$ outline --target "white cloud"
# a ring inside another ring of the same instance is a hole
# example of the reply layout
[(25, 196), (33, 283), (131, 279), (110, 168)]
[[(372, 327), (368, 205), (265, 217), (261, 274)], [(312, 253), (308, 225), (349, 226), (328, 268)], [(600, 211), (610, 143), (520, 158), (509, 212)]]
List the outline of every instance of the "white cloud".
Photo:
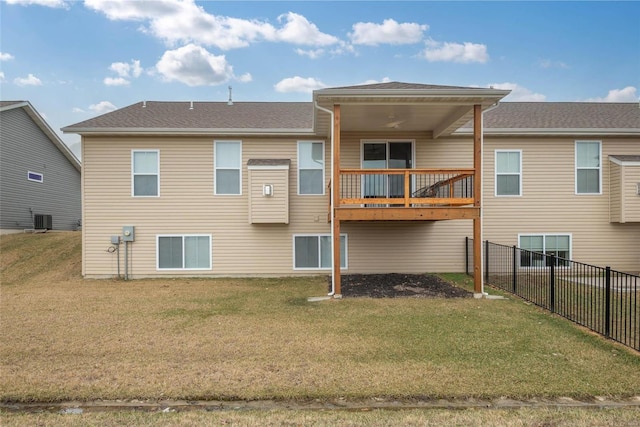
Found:
[(73, 113), (85, 113), (85, 111), (77, 107), (74, 107), (72, 110)]
[(14, 56), (8, 53), (4, 52), (0, 52), (0, 61), (6, 61), (14, 59)]
[(567, 64), (561, 61), (553, 61), (549, 59), (542, 59), (538, 61), (538, 66), (541, 68), (547, 69), (551, 68), (568, 69), (569, 67)]
[(281, 29), (277, 30), (275, 37), (266, 39), (273, 41), (281, 41), (301, 45), (324, 46), (336, 44), (339, 40), (335, 37), (321, 32), (316, 25), (308, 21), (304, 16), (289, 11), (289, 13), (282, 15), (278, 18), (279, 22), (286, 21), (286, 23)]
[(131, 63), (119, 62), (112, 63), (109, 67), (110, 70), (115, 72), (119, 77), (114, 78), (112, 77), (106, 77), (103, 81), (106, 86), (125, 86), (130, 84), (130, 78), (137, 78), (142, 74), (143, 70), (139, 60), (131, 60)]
[(91, 110), (98, 114), (104, 114), (113, 111), (117, 109), (117, 107), (110, 102), (108, 101), (102, 101), (98, 103), (89, 105), (89, 109)]
[(546, 96), (542, 94), (532, 92), (530, 89), (521, 86), (515, 83), (503, 82), (505, 83), (493, 83), (488, 86), (495, 89), (506, 90), (511, 90), (510, 94), (504, 98), (505, 101), (520, 102), (542, 102), (546, 100)]
[(224, 83), (234, 78), (233, 69), (227, 62), (224, 55), (217, 56), (212, 54), (202, 47), (192, 44), (173, 50), (166, 51), (156, 65), (156, 69), (166, 81), (178, 81), (191, 86), (196, 86), (215, 85)]
[(295, 76), (296, 77), (286, 78), (282, 80), (275, 85), (274, 86), (277, 92), (287, 93), (289, 92), (293, 92), (310, 93), (314, 90), (321, 89), (327, 87), (324, 83), (314, 78), (306, 78)]
[(385, 77), (381, 80), (370, 79), (363, 82), (359, 84), (364, 85), (381, 83), (386, 83), (391, 82), (391, 79), (389, 77)]
[(181, 43), (191, 43), (208, 46), (213, 46), (225, 50), (244, 47), (255, 41), (263, 40), (277, 42), (286, 42), (299, 45), (324, 46), (335, 44), (339, 41), (336, 37), (323, 33), (303, 16), (292, 12), (282, 15), (277, 19), (283, 25), (278, 29), (267, 21), (241, 19), (210, 14), (192, 0), (176, 1), (137, 1), (115, 2), (108, 0), (85, 0), (85, 6), (106, 15), (110, 20), (125, 20), (143, 22), (143, 31), (165, 41), (171, 46)]
[(0, 82), (5, 82), (5, 76), (4, 72), (0, 71)]
[(109, 77), (106, 77), (103, 81), (105, 85), (110, 86), (126, 86), (130, 84), (130, 81), (122, 77), (113, 78)]
[(302, 56), (306, 56), (310, 58), (311, 59), (315, 59), (319, 58), (325, 53), (325, 49), (314, 49), (306, 50), (298, 48), (294, 50), (298, 55)]
[(381, 44), (411, 44), (421, 42), (424, 32), (428, 30), (428, 25), (413, 23), (399, 23), (392, 19), (387, 19), (381, 24), (359, 22), (352, 26), (353, 30), (349, 35), (353, 44), (369, 45), (373, 46)]
[(608, 92), (607, 96), (588, 99), (586, 101), (593, 102), (638, 102), (637, 88), (632, 86), (628, 86), (622, 89), (613, 89)]
[(250, 73), (246, 73), (242, 75), (235, 78), (239, 81), (245, 83), (251, 82), (253, 79), (251, 74)]
[(27, 86), (41, 86), (42, 84), (41, 80), (32, 74), (28, 74), (28, 75), (29, 76), (20, 78), (20, 77), (14, 79), (14, 83), (17, 85), (22, 87)]
[(12, 4), (25, 6), (36, 5), (49, 7), (54, 8), (62, 8), (69, 9), (69, 3), (64, 0), (6, 0), (7, 4)]
[(109, 69), (117, 73), (121, 77), (125, 78), (134, 77), (139, 77), (143, 70), (140, 65), (140, 60), (132, 60), (131, 63), (117, 62), (111, 64)]
[(476, 62), (483, 63), (487, 62), (489, 58), (486, 45), (467, 42), (462, 44), (451, 42), (440, 42), (430, 39), (426, 41), (426, 48), (422, 54), (429, 62), (448, 62), (467, 63)]

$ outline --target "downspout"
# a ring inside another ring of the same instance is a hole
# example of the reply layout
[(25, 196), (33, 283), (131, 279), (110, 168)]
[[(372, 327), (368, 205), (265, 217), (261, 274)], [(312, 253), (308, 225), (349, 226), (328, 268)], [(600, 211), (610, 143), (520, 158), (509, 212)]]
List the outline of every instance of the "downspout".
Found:
[[(328, 293), (328, 296), (333, 296), (335, 293), (335, 288), (334, 265), (335, 261), (334, 256), (334, 234), (333, 227), (331, 227), (331, 267), (332, 265), (331, 274), (331, 292)], [(333, 153), (334, 137), (334, 128), (333, 124), (334, 118), (334, 112), (318, 105), (317, 101), (314, 101), (315, 108), (319, 110), (323, 111), (327, 113), (331, 116), (331, 153)], [(333, 197), (336, 183), (332, 183), (330, 191), (330, 207), (331, 211), (330, 213), (332, 222), (334, 220), (333, 216), (334, 212)], [(334, 167), (333, 154), (329, 157), (331, 157), (331, 163), (330, 167), (331, 171), (331, 177), (333, 177)]]

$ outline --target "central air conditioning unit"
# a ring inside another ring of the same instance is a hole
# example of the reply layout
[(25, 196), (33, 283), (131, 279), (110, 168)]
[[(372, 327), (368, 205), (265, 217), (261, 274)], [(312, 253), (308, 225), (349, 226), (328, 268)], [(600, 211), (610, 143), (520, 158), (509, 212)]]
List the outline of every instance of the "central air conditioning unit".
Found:
[(39, 230), (52, 230), (52, 215), (38, 214), (34, 214), (34, 229)]

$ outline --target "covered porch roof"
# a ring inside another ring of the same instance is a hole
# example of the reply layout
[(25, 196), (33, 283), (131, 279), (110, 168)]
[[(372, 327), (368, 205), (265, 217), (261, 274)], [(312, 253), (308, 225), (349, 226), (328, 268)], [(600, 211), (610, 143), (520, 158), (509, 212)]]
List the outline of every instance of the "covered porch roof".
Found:
[[(483, 111), (496, 104), (511, 91), (506, 90), (466, 87), (444, 86), (391, 82), (385, 83), (323, 89), (312, 92), (315, 105), (331, 110), (335, 104), (341, 105), (341, 131), (378, 131), (429, 132), (433, 138), (449, 135), (472, 119), (474, 105), (480, 105)], [(332, 125), (330, 116), (315, 108), (314, 113), (314, 127), (316, 134), (329, 135)]]

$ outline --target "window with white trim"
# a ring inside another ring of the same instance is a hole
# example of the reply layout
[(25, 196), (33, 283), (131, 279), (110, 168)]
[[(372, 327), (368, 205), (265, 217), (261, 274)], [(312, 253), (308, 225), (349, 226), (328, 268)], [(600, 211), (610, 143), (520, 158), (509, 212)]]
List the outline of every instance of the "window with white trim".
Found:
[(556, 266), (569, 266), (567, 260), (571, 260), (571, 236), (567, 234), (554, 235), (548, 234), (542, 234), (538, 235), (519, 235), (520, 258), (520, 267), (546, 267), (551, 265), (551, 257), (543, 255), (553, 255), (562, 259), (556, 259)]
[[(332, 256), (331, 247), (331, 235), (320, 234), (322, 235), (294, 235), (294, 269), (331, 269), (331, 260)], [(347, 235), (340, 235), (340, 265), (342, 269), (347, 269)]]
[(598, 141), (576, 141), (575, 146), (575, 190), (576, 194), (601, 194), (601, 143)]
[(157, 237), (157, 270), (211, 270), (211, 235), (161, 235)]
[(495, 196), (520, 196), (522, 193), (522, 178), (521, 174), (522, 168), (522, 154), (521, 150), (495, 150)]
[(30, 181), (41, 183), (43, 183), (43, 174), (35, 172), (29, 171), (28, 170), (27, 179)]
[(298, 142), (298, 195), (324, 195), (324, 178), (325, 174), (324, 167), (324, 142)]
[(159, 150), (132, 150), (132, 196), (137, 197), (155, 197), (159, 196)]
[(214, 167), (215, 171), (214, 182), (214, 191), (216, 195), (241, 195), (241, 189), (242, 175), (241, 171), (242, 159), (242, 145), (241, 141), (214, 141)]

